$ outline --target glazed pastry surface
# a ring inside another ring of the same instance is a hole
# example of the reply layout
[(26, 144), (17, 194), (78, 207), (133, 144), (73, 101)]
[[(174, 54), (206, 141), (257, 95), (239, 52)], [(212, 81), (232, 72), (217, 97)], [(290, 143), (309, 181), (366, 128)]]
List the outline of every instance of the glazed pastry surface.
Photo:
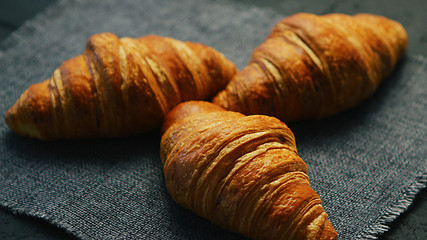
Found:
[(165, 132), (161, 141), (161, 157), (164, 167), (164, 172), (167, 189), (176, 202), (218, 225), (253, 239), (337, 239), (337, 234), (328, 219), (318, 194), (310, 187), (306, 164), (298, 155), (293, 133), (285, 124), (276, 118), (263, 115), (246, 116), (240, 113), (227, 111), (209, 102), (191, 101), (180, 104), (168, 114), (163, 128)]
[(393, 70), (396, 64), (406, 50), (408, 40), (406, 32), (402, 25), (390, 19), (380, 16), (368, 14), (358, 14), (353, 16), (341, 14), (330, 14), (321, 16), (305, 13), (300, 13), (285, 18), (278, 22), (274, 27), (271, 33), (261, 45), (255, 49), (251, 56), (250, 63), (236, 75), (224, 90), (215, 97), (213, 102), (229, 110), (241, 112), (245, 114), (264, 114), (277, 117), (285, 122), (306, 119), (316, 119), (328, 117), (359, 104), (373, 94), (382, 82)]
[(183, 101), (209, 99), (225, 86), (237, 70), (234, 64), (221, 53), (207, 46), (197, 43), (180, 41), (175, 39), (153, 35), (136, 38), (120, 38), (110, 33), (103, 33), (90, 36), (83, 54), (63, 62), (61, 66), (55, 70), (51, 78), (28, 88), (6, 114), (6, 122), (17, 134), (43, 139), (81, 138), (96, 137), (115, 137), (141, 133), (160, 126), (165, 116), (174, 106)]

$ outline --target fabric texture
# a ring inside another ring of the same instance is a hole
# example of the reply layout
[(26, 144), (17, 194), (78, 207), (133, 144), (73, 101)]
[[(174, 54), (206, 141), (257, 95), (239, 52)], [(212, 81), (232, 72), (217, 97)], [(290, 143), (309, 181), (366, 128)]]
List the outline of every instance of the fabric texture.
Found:
[[(15, 212), (45, 219), (82, 239), (241, 239), (239, 235), (226, 231), (173, 202), (165, 188), (161, 162), (159, 157), (160, 131), (125, 138), (77, 140), (46, 142), (20, 137), (8, 129), (2, 118), (0, 126), (0, 204)], [(330, 220), (342, 239), (376, 238), (378, 234), (387, 230), (387, 225), (409, 206), (415, 194), (427, 184), (426, 137), (426, 98), (427, 57), (407, 55), (373, 96), (359, 106), (325, 120), (302, 122), (288, 125), (295, 133), (299, 154), (308, 166), (311, 185), (319, 194)], [(135, 1), (117, 1), (61, 0), (28, 22), (0, 45), (0, 111), (3, 115), (27, 87), (48, 78), (63, 61), (82, 53), (88, 36), (101, 32), (111, 32), (121, 36), (137, 37), (142, 35), (155, 34), (203, 43), (221, 51), (241, 69), (246, 64), (253, 49), (263, 41), (277, 21), (298, 11), (326, 13), (330, 10), (320, 6), (304, 7), (295, 0), (282, 9), (266, 8), (238, 1), (209, 1), (191, 0), (175, 1), (157, 0)]]

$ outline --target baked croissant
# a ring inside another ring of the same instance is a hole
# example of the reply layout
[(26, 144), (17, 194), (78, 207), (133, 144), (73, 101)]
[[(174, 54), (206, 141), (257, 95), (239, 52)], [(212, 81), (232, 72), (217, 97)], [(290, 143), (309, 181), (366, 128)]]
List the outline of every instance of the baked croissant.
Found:
[(191, 101), (180, 104), (168, 114), (164, 123), (160, 154), (164, 167), (164, 173), (166, 186), (173, 199), (181, 205), (225, 228), (253, 239), (337, 239), (337, 234), (328, 219), (318, 195), (310, 186), (305, 162), (298, 156), (293, 133), (285, 124), (276, 118), (263, 115), (246, 116), (237, 112), (227, 111), (220, 107), (211, 103), (200, 101)]
[(380, 84), (392, 71), (399, 59), (404, 53), (407, 47), (408, 38), (404, 28), (399, 23), (381, 16), (366, 14), (359, 14), (352, 16), (341, 14), (332, 14), (321, 16), (305, 13), (299, 13), (281, 20), (274, 27), (271, 33), (262, 44), (255, 49), (251, 56), (249, 64), (238, 73), (230, 82), (227, 87), (214, 98), (213, 102), (229, 110), (237, 111), (247, 114), (264, 114), (274, 116), (286, 122), (307, 119), (318, 119), (330, 116), (357, 105), (373, 94)]
[(8, 126), (18, 134), (43, 139), (50, 139), (124, 136), (144, 132), (160, 126), (166, 113), (180, 102), (191, 100), (199, 100), (211, 98), (224, 87), (237, 71), (235, 65), (219, 52), (205, 45), (152, 35), (139, 38), (120, 38), (110, 33), (94, 34), (89, 38), (83, 54), (66, 61), (55, 71), (50, 79), (29, 87), (9, 110), (5, 116)]

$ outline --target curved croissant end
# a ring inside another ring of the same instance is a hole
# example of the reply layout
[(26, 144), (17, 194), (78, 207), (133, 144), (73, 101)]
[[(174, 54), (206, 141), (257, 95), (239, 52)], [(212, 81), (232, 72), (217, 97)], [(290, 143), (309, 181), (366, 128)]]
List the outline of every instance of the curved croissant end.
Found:
[(297, 154), (294, 135), (284, 123), (275, 118), (262, 115), (246, 116), (236, 112), (227, 111), (210, 103), (193, 101), (180, 104), (168, 114), (164, 128), (165, 132), (161, 141), (161, 157), (164, 167), (166, 186), (173, 199), (181, 205), (225, 228), (254, 239), (337, 239), (337, 234), (327, 217), (318, 194), (310, 187), (306, 164)]

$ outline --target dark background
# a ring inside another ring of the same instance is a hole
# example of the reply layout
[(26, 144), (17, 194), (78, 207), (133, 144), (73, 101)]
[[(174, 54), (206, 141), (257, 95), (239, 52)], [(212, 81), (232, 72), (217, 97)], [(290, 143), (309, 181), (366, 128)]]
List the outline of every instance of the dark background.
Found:
[[(390, 1), (372, 1), (372, 12), (377, 8), (379, 12), (386, 12), (391, 14), (395, 12), (399, 12), (395, 19), (403, 24), (407, 30), (410, 38), (410, 42), (408, 50), (408, 55), (420, 55), (427, 56), (427, 1), (424, 0), (416, 1), (407, 0), (401, 1), (396, 0)], [(38, 239), (42, 240), (51, 239), (74, 239), (74, 237), (50, 224), (43, 220), (21, 215), (16, 215), (10, 212), (6, 209), (0, 207), (0, 239)], [(382, 235), (379, 239), (389, 239), (393, 240), (402, 239), (427, 239), (427, 189), (423, 189), (417, 196), (414, 202), (407, 211), (400, 216), (391, 225), (389, 231)], [(31, 18), (57, 0), (0, 0), (0, 41), (4, 40), (14, 31)], [(357, 0), (345, 2), (351, 8), (358, 8)], [(273, 6), (275, 5), (274, 1), (268, 0), (266, 1), (259, 1), (258, 5), (265, 4)]]

